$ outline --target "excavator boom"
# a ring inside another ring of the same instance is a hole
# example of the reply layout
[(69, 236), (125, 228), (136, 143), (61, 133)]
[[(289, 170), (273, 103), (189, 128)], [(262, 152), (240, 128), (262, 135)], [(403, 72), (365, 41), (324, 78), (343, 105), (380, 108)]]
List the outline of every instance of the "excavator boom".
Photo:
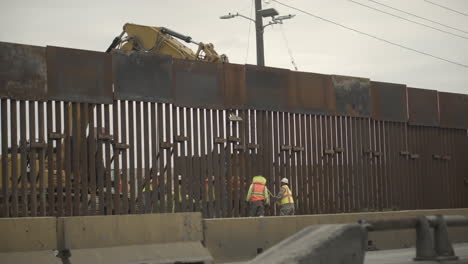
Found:
[[(152, 53), (169, 55), (175, 58), (183, 59), (196, 60), (210, 62), (227, 62), (228, 60), (225, 55), (220, 55), (214, 50), (214, 46), (210, 43), (206, 44), (193, 41), (191, 37), (179, 33), (164, 27), (155, 27), (126, 23), (123, 28), (123, 32), (117, 37), (113, 41), (106, 52), (110, 52), (114, 49), (128, 51), (140, 51)], [(189, 48), (183, 44), (179, 40), (197, 45), (199, 46), (195, 53)]]

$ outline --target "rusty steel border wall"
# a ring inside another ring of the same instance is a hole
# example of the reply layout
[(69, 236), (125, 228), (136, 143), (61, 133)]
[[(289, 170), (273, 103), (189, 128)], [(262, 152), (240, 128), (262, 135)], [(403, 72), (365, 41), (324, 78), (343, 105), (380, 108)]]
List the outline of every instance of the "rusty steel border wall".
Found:
[[(376, 82), (363, 78), (318, 74), (249, 65), (217, 64), (180, 60), (165, 56), (117, 52), (112, 54), (55, 47), (38, 47), (0, 42), (0, 128), (1, 148), (0, 217), (32, 216), (59, 216), (133, 214), (200, 211), (207, 218), (246, 216), (245, 198), (252, 176), (262, 174), (268, 179), (267, 186), (274, 193), (279, 191), (281, 177), (289, 178), (298, 214), (311, 214), (468, 207), (467, 164), (468, 150), (468, 95), (456, 94), (407, 87), (402, 84)], [(278, 207), (273, 203), (267, 210), (267, 215), (279, 215)]]

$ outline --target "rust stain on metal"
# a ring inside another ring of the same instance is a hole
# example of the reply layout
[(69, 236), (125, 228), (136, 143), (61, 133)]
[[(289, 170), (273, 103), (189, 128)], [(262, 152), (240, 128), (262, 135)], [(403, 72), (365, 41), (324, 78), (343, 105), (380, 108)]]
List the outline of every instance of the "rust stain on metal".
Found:
[(47, 90), (47, 76), (46, 55), (45, 48), (41, 47), (25, 45), (0, 42), (0, 97), (3, 98), (23, 100), (43, 100), (46, 98)]
[(46, 48), (48, 87), (48, 93), (49, 99), (75, 102), (92, 103), (100, 103), (111, 104), (113, 101), (111, 56), (105, 53), (56, 47), (49, 46)]
[(274, 110), (291, 111), (289, 99), (289, 70), (266, 67), (261, 67), (250, 65), (246, 65), (246, 72), (247, 106), (250, 108), (255, 108), (259, 110)]
[(301, 112), (318, 114), (335, 113), (335, 99), (332, 86), (331, 76), (327, 75), (312, 73), (291, 71), (289, 79), (290, 82), (289, 87), (288, 103), (290, 109)]
[(116, 52), (112, 54), (112, 64), (114, 88), (114, 93), (115, 99), (156, 102), (174, 102), (172, 88), (172, 56), (154, 55), (138, 52)]
[(339, 115), (355, 116), (368, 117), (370, 114), (370, 79), (344, 76), (332, 75), (332, 81), (335, 93), (336, 103), (336, 113)]
[(410, 125), (435, 126), (439, 126), (438, 97), (437, 91), (433, 90), (420, 89), (414, 88), (408, 88), (408, 99), (409, 121)]
[(245, 79), (246, 81), (245, 65), (231, 64), (223, 64), (224, 80), (224, 102), (227, 108), (241, 109), (245, 108), (246, 100), (246, 90)]
[(468, 95), (443, 92), (439, 92), (438, 95), (439, 100), (440, 122), (440, 126), (450, 128), (459, 128), (464, 129), (468, 128)]
[(371, 97), (371, 112), (372, 118), (376, 120), (380, 120), (402, 122), (407, 122), (408, 111), (407, 106), (407, 98), (406, 85), (380, 82), (376, 82), (372, 81), (371, 84), (371, 91), (370, 89)]
[(215, 108), (224, 108), (224, 93), (222, 68), (222, 64), (218, 64), (184, 60), (174, 60), (173, 64), (174, 84), (174, 93), (177, 105), (184, 106), (206, 107)]

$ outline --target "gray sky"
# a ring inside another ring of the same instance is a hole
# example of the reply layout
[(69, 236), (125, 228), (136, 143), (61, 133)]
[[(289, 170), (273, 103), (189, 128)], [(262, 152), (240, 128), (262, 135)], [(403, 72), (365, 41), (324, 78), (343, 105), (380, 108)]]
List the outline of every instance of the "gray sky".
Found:
[[(156, 26), (164, 26), (190, 36), (197, 41), (212, 42), (218, 52), (227, 54), (231, 62), (256, 64), (254, 25), (251, 25), (249, 42), (249, 21), (241, 18), (220, 21), (219, 16), (231, 12), (239, 12), (247, 16), (251, 13), (253, 0), (136, 0), (132, 1), (84, 0), (77, 1), (59, 0), (0, 0), (0, 41), (44, 46), (49, 45), (101, 51), (105, 50), (126, 22)], [(373, 80), (407, 84), (412, 87), (431, 89), (468, 94), (468, 68), (455, 65), (386, 44), (344, 29), (282, 6), (271, 1), (264, 1), (263, 6), (276, 8), (282, 14), (297, 14), (294, 19), (285, 21), (283, 28), (293, 56), (300, 71), (367, 77)], [(373, 35), (431, 54), (468, 65), (468, 40), (413, 24), (363, 7), (346, 0), (282, 0), (282, 2)], [(432, 5), (422, 0), (377, 0), (384, 3), (468, 32), (468, 17)], [(293, 69), (279, 25), (265, 29), (265, 59), (267, 66)], [(390, 10), (366, 0), (355, 0), (364, 3), (468, 38), (468, 34), (449, 29)], [(430, 0), (463, 12), (468, 14), (468, 0)]]

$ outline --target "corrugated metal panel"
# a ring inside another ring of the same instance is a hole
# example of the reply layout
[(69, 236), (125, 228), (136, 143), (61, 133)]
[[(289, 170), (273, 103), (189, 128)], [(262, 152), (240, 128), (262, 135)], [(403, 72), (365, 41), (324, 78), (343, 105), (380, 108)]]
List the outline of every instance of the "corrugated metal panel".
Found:
[(408, 88), (408, 99), (409, 121), (410, 125), (435, 126), (439, 126), (438, 97), (437, 91), (433, 90), (420, 89), (414, 88)]
[(468, 95), (443, 92), (438, 93), (439, 100), (440, 122), (440, 127), (455, 128), (461, 128), (465, 129), (468, 128)]
[(222, 70), (222, 64), (209, 63), (183, 60), (174, 60), (174, 83), (176, 104), (183, 106), (207, 107), (224, 108), (224, 92)]
[(336, 113), (339, 115), (355, 116), (368, 117), (370, 114), (370, 79), (344, 76), (332, 75), (332, 81), (334, 88), (335, 92), (336, 104)]
[(255, 108), (259, 110), (274, 110), (291, 111), (291, 103), (289, 100), (289, 70), (275, 68), (252, 66), (254, 65), (246, 65), (246, 78), (247, 100), (247, 106), (250, 108)]
[(172, 81), (172, 57), (168, 56), (158, 56), (145, 53), (137, 52), (126, 53), (122, 52), (116, 52), (112, 54), (113, 77), (114, 85), (114, 95), (116, 99), (129, 100), (137, 100), (153, 102), (173, 102)]
[(47, 58), (48, 94), (50, 99), (55, 100), (90, 103), (112, 103), (113, 99), (112, 86), (112, 79), (111, 58), (110, 54), (98, 52), (47, 46), (46, 50)]
[(331, 77), (327, 75), (312, 73), (291, 71), (289, 81), (290, 79), (290, 107), (295, 110), (300, 112), (324, 114), (325, 113), (335, 113), (334, 104), (335, 106), (334, 99), (335, 100), (331, 83)]
[(47, 70), (45, 56), (45, 48), (41, 47), (16, 44), (0, 42), (0, 97), (4, 98), (30, 100), (41, 100), (45, 99), (47, 91)]
[(392, 121), (403, 122), (407, 122), (408, 117), (406, 85), (380, 82), (371, 82), (371, 104), (372, 118), (379, 120)]

